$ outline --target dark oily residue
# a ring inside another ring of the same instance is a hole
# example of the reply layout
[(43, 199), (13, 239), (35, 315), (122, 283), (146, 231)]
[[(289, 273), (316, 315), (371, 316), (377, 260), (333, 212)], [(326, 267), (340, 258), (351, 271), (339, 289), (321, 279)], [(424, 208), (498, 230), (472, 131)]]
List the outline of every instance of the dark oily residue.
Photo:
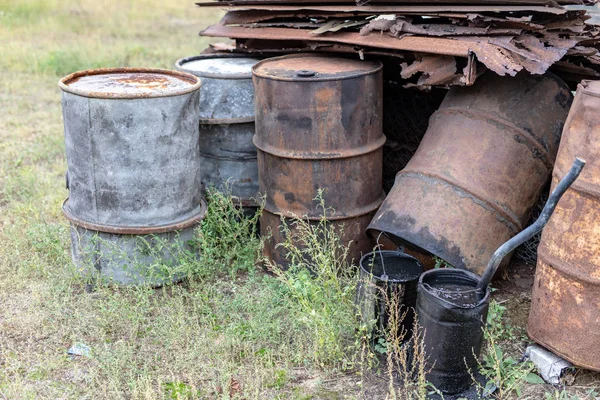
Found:
[(383, 253), (383, 265), (382, 262), (381, 253), (375, 251), (374, 260), (372, 256), (366, 259), (364, 267), (367, 271), (370, 271), (373, 276), (380, 279), (384, 274), (384, 268), (389, 281), (400, 282), (408, 282), (418, 279), (423, 269), (415, 259)]
[(440, 283), (433, 286), (427, 283), (422, 283), (428, 292), (439, 298), (461, 307), (474, 307), (478, 305), (480, 301), (477, 295), (475, 286), (446, 283)]

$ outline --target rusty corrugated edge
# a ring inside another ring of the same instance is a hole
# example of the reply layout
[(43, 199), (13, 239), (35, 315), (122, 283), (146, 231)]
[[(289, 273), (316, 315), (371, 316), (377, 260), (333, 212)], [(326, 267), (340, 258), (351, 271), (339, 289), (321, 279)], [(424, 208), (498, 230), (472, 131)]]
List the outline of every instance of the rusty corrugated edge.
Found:
[(462, 12), (460, 13), (485, 12), (503, 13), (514, 12), (528, 12), (559, 15), (566, 14), (567, 10), (561, 7), (510, 5), (414, 5), (361, 6), (347, 5), (326, 6), (304, 4), (290, 5), (272, 5), (268, 4), (254, 5), (243, 4), (239, 5), (230, 4), (223, 2), (211, 2), (209, 3), (195, 3), (201, 7), (219, 7), (231, 11), (257, 10), (272, 11), (304, 11), (308, 10), (312, 11), (331, 12), (356, 12), (376, 14), (387, 13), (399, 13), (403, 14), (412, 13), (418, 14), (432, 12)]
[(336, 32), (335, 34), (311, 35), (309, 30), (281, 28), (256, 28), (230, 27), (217, 24), (209, 27), (199, 34), (203, 36), (226, 37), (236, 39), (249, 39), (294, 40), (321, 42), (333, 42), (398, 50), (421, 52), (454, 56), (466, 58), (470, 56), (472, 43), (457, 40), (428, 37), (410, 37), (397, 38), (377, 33), (373, 33), (363, 36), (356, 32)]

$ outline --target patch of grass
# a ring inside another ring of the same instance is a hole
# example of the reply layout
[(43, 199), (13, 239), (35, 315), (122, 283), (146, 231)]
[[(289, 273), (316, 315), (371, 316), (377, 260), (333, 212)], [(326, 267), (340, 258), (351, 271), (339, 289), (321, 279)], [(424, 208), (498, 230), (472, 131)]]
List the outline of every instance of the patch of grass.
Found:
[(213, 188), (207, 188), (207, 199), (209, 206), (207, 213), (201, 224), (199, 231), (196, 245), (200, 253), (201, 261), (199, 265), (201, 269), (192, 272), (196, 274), (213, 274), (227, 271), (234, 277), (239, 271), (248, 272), (254, 268), (262, 249), (262, 241), (258, 236), (257, 228), (258, 220), (262, 211), (262, 206), (250, 211), (252, 215), (246, 215), (249, 211), (242, 208), (237, 205), (228, 188), (223, 193)]
[(493, 394), (499, 399), (508, 399), (515, 395), (521, 397), (524, 385), (527, 383), (535, 384), (544, 383), (542, 379), (534, 373), (535, 369), (535, 365), (529, 360), (525, 361), (515, 359), (514, 357), (507, 354), (504, 349), (500, 346), (499, 342), (507, 337), (510, 338), (513, 331), (503, 325), (502, 319), (505, 309), (502, 305), (493, 300), (490, 303), (487, 325), (484, 329), (484, 337), (485, 345), (483, 350), (482, 361), (480, 366), (482, 374), (486, 377), (487, 383), (485, 387), (479, 387), (480, 393), (483, 397), (488, 397)]
[(307, 357), (320, 366), (345, 370), (354, 368), (357, 361), (355, 357), (361, 345), (360, 322), (354, 302), (354, 296), (358, 281), (357, 268), (351, 268), (348, 262), (348, 245), (341, 243), (340, 234), (326, 219), (327, 210), (320, 192), (316, 200), (323, 211), (321, 219), (316, 224), (300, 218), (293, 219), (289, 224), (282, 220), (282, 226), (286, 240), (278, 245), (285, 249), (289, 265), (288, 269), (272, 263), (270, 267), (286, 290), (290, 301), (290, 305), (298, 319), (302, 323), (313, 346)]

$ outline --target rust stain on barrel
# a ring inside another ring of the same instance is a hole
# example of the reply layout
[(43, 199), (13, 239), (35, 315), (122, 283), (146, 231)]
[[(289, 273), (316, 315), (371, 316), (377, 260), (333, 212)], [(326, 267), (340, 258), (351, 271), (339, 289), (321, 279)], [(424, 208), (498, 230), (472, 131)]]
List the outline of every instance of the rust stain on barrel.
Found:
[(559, 143), (561, 130), (569, 108), (571, 96), (567, 86), (553, 75), (537, 76), (520, 75), (511, 79), (489, 74), (482, 76), (472, 87), (451, 89), (439, 109), (432, 115), (428, 129), (416, 153), (404, 169), (398, 173), (394, 186), (368, 228), (374, 235), (381, 231), (387, 232), (397, 243), (436, 255), (455, 266), (481, 274), (493, 252), (497, 247), (523, 229), (544, 185), (549, 178)]
[(261, 219), (261, 230), (265, 235), (269, 230), (273, 234), (264, 251), (276, 262), (285, 264), (284, 254), (274, 247), (283, 240), (280, 229), (281, 218), (301, 217), (317, 222), (323, 213), (314, 199), (322, 189), (329, 223), (340, 228), (344, 226), (342, 239), (346, 244), (352, 241), (350, 257), (358, 260), (360, 254), (372, 248), (372, 243), (364, 232), (368, 223), (383, 200), (382, 179), (382, 147), (385, 141), (382, 131), (382, 85), (381, 64), (377, 62), (364, 62), (337, 57), (304, 54), (272, 58), (256, 64), (253, 70), (253, 79), (255, 87), (256, 133), (253, 140), (258, 150), (260, 192), (266, 195), (265, 213)]
[(553, 174), (553, 188), (566, 173), (570, 164), (576, 156), (583, 158), (587, 163), (579, 178), (563, 196), (543, 233), (538, 253), (538, 261), (527, 330), (531, 338), (576, 365), (584, 368), (600, 371), (600, 273), (600, 135), (597, 130), (600, 123), (600, 82), (583, 81), (579, 86), (565, 126)]

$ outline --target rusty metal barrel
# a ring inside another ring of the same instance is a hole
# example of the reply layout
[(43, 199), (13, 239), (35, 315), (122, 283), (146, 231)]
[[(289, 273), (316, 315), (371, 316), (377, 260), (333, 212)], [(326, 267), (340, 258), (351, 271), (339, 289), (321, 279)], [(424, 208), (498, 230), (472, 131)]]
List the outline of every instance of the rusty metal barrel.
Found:
[(255, 206), (258, 192), (258, 171), (256, 149), (252, 142), (255, 129), (254, 120), (254, 91), (252, 81), (252, 67), (260, 60), (242, 55), (232, 54), (207, 54), (180, 59), (176, 63), (176, 69), (201, 77), (203, 88), (200, 95), (200, 157), (203, 190), (211, 185), (222, 191), (228, 187), (232, 195), (244, 206)]
[(579, 177), (567, 191), (559, 202), (553, 216), (544, 230), (538, 251), (538, 259), (527, 330), (531, 338), (576, 365), (584, 368), (600, 371), (600, 149), (600, 81), (583, 81), (578, 87), (572, 107), (565, 125), (553, 173), (552, 188), (565, 176), (573, 159), (580, 157), (586, 160), (586, 166)]
[(340, 230), (344, 245), (350, 243), (350, 257), (358, 263), (361, 253), (372, 251), (372, 241), (365, 235), (365, 229), (384, 198), (382, 187), (382, 147), (385, 141), (382, 131), (382, 65), (378, 62), (369, 62), (329, 56), (301, 54), (272, 58), (260, 62), (253, 67), (256, 115), (256, 133), (254, 143), (258, 149), (259, 184), (260, 192), (266, 196), (265, 208), (260, 220), (261, 235), (272, 235), (265, 245), (265, 253), (275, 262), (286, 266), (286, 253), (276, 245), (285, 239), (281, 230), (281, 219), (301, 218), (317, 222), (324, 214), (315, 199), (320, 190), (327, 209), (326, 216), (329, 223)]
[[(142, 250), (130, 243), (140, 240), (136, 236), (151, 236), (154, 242), (161, 236), (167, 240), (161, 246), (182, 248), (190, 235), (195, 224), (203, 218), (206, 208), (201, 197), (198, 128), (198, 111), (200, 80), (193, 75), (170, 70), (117, 68), (76, 72), (60, 80), (68, 171), (67, 178), (69, 197), (63, 206), (64, 215), (72, 222), (73, 254), (75, 264), (85, 271), (99, 271), (101, 275), (118, 283), (144, 283), (159, 284), (165, 280), (151, 271), (126, 271), (132, 259), (149, 252), (153, 248)], [(99, 240), (112, 242), (116, 250), (110, 255), (100, 250)], [(166, 257), (158, 256), (141, 263), (141, 267), (168, 261)], [(97, 255), (92, 257), (81, 257), (89, 252)]]
[(561, 131), (573, 97), (567, 86), (554, 75), (535, 76), (520, 74), (513, 78), (486, 74), (470, 87), (455, 87), (450, 90), (438, 110), (431, 116), (428, 129), (416, 153), (404, 169), (397, 174), (394, 186), (369, 226), (370, 233), (377, 236), (382, 230), (394, 241), (423, 256), (436, 255), (456, 267), (481, 274), (496, 248), (522, 230), (550, 175), (560, 139)]

